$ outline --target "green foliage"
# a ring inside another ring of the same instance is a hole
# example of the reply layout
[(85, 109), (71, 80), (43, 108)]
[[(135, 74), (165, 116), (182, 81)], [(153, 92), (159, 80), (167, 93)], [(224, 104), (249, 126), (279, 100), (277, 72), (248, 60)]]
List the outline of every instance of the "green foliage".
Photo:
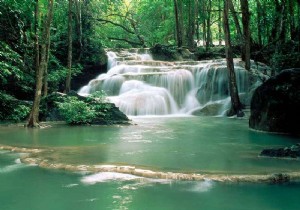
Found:
[(95, 99), (99, 102), (103, 103), (106, 102), (107, 93), (106, 95), (105, 91), (101, 90), (102, 91), (96, 91), (92, 93), (89, 97), (93, 99)]
[(19, 80), (23, 79), (23, 73), (21, 70), (23, 64), (21, 58), (21, 56), (13, 50), (5, 43), (1, 41), (0, 42), (0, 70), (1, 68), (0, 75), (0, 82), (3, 84), (7, 84), (9, 76), (10, 77), (11, 77), (15, 79), (15, 80)]
[(17, 105), (13, 110), (12, 114), (8, 118), (8, 119), (13, 121), (16, 122), (21, 122), (21, 121), (26, 119), (28, 116), (30, 112), (30, 107), (25, 105)]
[(71, 96), (72, 97), (67, 97), (64, 102), (58, 103), (58, 106), (60, 113), (65, 119), (68, 124), (77, 125), (90, 123), (96, 116), (96, 112), (93, 108), (83, 101), (79, 100), (77, 97)]
[(29, 114), (30, 110), (30, 104), (17, 100), (17, 99), (10, 95), (0, 91), (0, 96), (1, 100), (0, 105), (0, 120), (6, 120), (15, 122), (19, 122), (26, 119), (26, 118)]

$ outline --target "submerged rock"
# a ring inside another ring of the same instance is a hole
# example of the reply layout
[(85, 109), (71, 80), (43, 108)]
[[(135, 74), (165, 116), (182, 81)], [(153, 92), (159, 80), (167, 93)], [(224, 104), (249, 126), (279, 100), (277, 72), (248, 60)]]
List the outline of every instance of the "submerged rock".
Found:
[(279, 184), (286, 183), (290, 181), (290, 176), (287, 174), (280, 173), (276, 174), (273, 174), (270, 178), (270, 182), (274, 184)]
[(210, 103), (212, 104), (208, 104), (205, 106), (192, 112), (192, 115), (201, 116), (213, 116), (221, 114), (220, 111), (220, 109), (221, 111), (224, 105), (220, 103)]
[(300, 89), (300, 69), (289, 69), (283, 71), (278, 75), (268, 80), (263, 84), (255, 90), (254, 94), (251, 101), (251, 114), (249, 122), (249, 126), (254, 129), (272, 132), (287, 133), (291, 134), (300, 135)]
[(263, 156), (271, 157), (284, 158), (296, 158), (300, 157), (300, 143), (299, 143), (295, 145), (290, 146), (292, 147), (288, 147), (273, 149), (264, 149), (261, 153), (260, 155)]

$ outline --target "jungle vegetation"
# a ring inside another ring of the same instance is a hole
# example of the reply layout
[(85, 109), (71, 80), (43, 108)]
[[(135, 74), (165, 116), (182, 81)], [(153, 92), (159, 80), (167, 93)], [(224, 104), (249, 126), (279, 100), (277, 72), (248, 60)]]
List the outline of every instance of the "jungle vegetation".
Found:
[[(250, 59), (263, 62), (271, 66), (274, 75), (286, 68), (299, 67), (300, 59), (300, 0), (152, 0), (9, 0), (0, 0), (0, 87), (1, 103), (0, 120), (22, 120), (29, 115), (28, 126), (38, 126), (40, 102), (41, 98), (52, 92), (61, 91), (68, 93), (71, 89), (71, 79), (88, 66), (105, 64), (104, 48), (118, 48), (151, 47), (157, 44), (186, 48), (193, 52), (200, 54), (215, 51), (222, 52), (229, 59), (235, 56), (241, 57), (245, 62), (245, 68), (249, 69)], [(8, 108), (18, 100), (23, 100), (22, 104), (16, 103), (13, 111)], [(236, 101), (237, 110), (240, 102)]]

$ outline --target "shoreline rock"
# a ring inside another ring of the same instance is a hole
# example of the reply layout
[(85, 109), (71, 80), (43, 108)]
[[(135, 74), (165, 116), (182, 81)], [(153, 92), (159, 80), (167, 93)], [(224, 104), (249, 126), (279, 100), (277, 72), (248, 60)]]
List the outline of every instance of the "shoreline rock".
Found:
[(271, 132), (291, 134), (291, 135), (300, 136), (300, 123), (299, 119), (300, 113), (300, 69), (290, 69), (282, 71), (278, 76), (273, 77), (268, 80), (255, 90), (251, 102), (251, 115), (249, 121), (249, 126), (254, 129), (266, 131)]

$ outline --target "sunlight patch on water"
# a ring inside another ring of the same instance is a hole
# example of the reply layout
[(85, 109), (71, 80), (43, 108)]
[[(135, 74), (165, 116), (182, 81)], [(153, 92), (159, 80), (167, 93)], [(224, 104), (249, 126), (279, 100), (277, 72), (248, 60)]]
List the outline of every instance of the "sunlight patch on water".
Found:
[(95, 174), (86, 176), (81, 179), (81, 182), (85, 184), (92, 185), (101, 182), (118, 181), (124, 181), (137, 180), (142, 178), (140, 177), (128, 174), (117, 173), (113, 172), (102, 172)]

